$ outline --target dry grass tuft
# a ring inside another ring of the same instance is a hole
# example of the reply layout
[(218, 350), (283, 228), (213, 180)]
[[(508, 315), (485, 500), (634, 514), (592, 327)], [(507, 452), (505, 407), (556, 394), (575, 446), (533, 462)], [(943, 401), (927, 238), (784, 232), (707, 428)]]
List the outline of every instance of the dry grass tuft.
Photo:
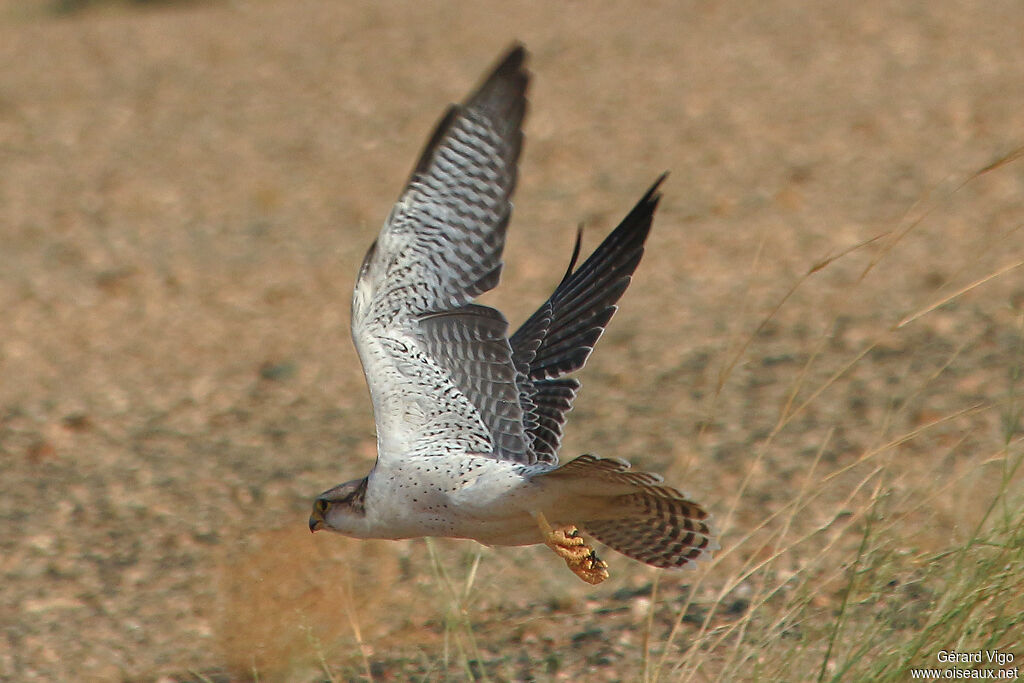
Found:
[[(1007, 308), (981, 326), (965, 324), (978, 310), (950, 311), (948, 305), (1006, 276), (1022, 264), (1012, 253), (980, 272), (978, 254), (993, 251), (999, 242), (990, 235), (963, 244), (963, 253), (946, 261), (957, 270), (944, 290), (924, 295), (925, 304), (910, 302), (911, 313), (900, 315), (897, 307), (886, 311), (850, 345), (831, 332), (871, 288), (876, 269), (905, 267), (904, 242), (943, 236), (928, 219), (939, 208), (955, 202), (958, 191), (1021, 157), (1015, 153), (974, 173), (909, 214), (833, 304), (825, 331), (790, 378), (788, 391), (779, 399), (777, 422), (757, 448), (724, 519), (725, 548), (691, 589), (713, 597), (698, 629), (683, 629), (683, 609), (665, 641), (652, 649), (653, 658), (645, 664), (645, 680), (906, 680), (911, 668), (935, 666), (939, 650), (1019, 652), (1024, 643), (1024, 436), (1024, 315)], [(782, 505), (756, 506), (762, 519), (751, 525), (749, 507), (776, 472), (762, 466), (793, 456), (788, 444), (795, 433), (818, 448), (790, 478), (790, 495)], [(801, 415), (817, 411), (861, 385), (884, 389), (883, 411), (839, 413), (838, 419), (801, 423)], [(806, 280), (833, 262), (827, 258), (796, 282), (756, 329), (765, 328)], [(740, 342), (737, 358), (725, 365), (724, 379), (755, 344), (757, 332)], [(749, 607), (738, 620), (722, 619), (740, 594)], [(989, 353), (981, 362), (971, 357), (980, 347)], [(943, 344), (934, 344), (936, 329), (945, 331)], [(913, 324), (924, 325), (923, 332), (912, 333)]]

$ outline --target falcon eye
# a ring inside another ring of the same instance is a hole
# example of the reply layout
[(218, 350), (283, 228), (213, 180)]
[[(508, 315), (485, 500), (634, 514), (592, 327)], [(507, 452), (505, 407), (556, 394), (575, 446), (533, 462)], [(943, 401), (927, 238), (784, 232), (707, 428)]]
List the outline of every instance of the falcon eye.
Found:
[(329, 505), (327, 500), (323, 499), (316, 499), (315, 505), (316, 511), (322, 514), (326, 513)]

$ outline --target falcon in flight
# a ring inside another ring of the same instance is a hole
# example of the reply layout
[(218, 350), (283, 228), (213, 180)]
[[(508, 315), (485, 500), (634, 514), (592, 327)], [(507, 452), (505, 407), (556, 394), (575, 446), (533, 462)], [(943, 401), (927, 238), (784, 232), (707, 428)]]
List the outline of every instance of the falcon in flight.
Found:
[(627, 556), (656, 567), (673, 569), (691, 565), (716, 548), (704, 509), (655, 474), (632, 470), (625, 460), (585, 455), (559, 466), (558, 456), (563, 426), (581, 383), (567, 375), (582, 368), (614, 312), (641, 258), (659, 198), (660, 177), (612, 233), (579, 267), (580, 236), (564, 277), (548, 300), (510, 337), (508, 320), (496, 309), (474, 303), (477, 296), (497, 286), (522, 140), (528, 78), (525, 48), (515, 45), (464, 103), (450, 107), (429, 140), (405, 188), (364, 259), (353, 293), (351, 330), (371, 395), (376, 424), (378, 457), (368, 476), (329, 489), (315, 500), (308, 527), (363, 538), (398, 539), (427, 536), (467, 538), (489, 545), (548, 544), (582, 580), (595, 585), (608, 577), (607, 566), (588, 543), (592, 538)]

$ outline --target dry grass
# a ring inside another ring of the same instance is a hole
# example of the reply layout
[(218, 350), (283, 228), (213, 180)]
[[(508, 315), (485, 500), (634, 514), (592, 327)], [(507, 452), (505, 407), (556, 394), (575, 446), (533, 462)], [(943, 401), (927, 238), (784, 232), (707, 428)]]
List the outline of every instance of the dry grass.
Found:
[[(588, 7), (291, 2), (51, 3), (0, 3), (0, 56), (9, 67), (0, 86), (0, 331), (0, 678), (15, 680), (907, 680), (909, 667), (932, 666), (938, 649), (997, 648), (1024, 658), (1021, 433), (1024, 351), (1024, 98), (1024, 13), (1017, 2), (993, 2), (966, 12), (954, 3), (765, 4), (589, 3)], [(724, 549), (699, 573), (666, 574), (609, 555), (613, 577), (597, 590), (580, 585), (545, 548), (493, 550), (455, 541), (364, 542), (310, 535), (304, 525), (312, 495), (367, 470), (374, 455), (372, 417), (347, 331), (347, 301), (357, 265), (443, 103), (459, 96), (514, 36), (531, 47), (536, 78), (504, 281), (488, 300), (521, 321), (559, 278), (579, 220), (592, 247), (663, 168), (672, 169), (645, 262), (583, 378), (564, 452), (621, 456), (679, 483), (714, 512)]]
[[(973, 374), (963, 358), (978, 338), (969, 339), (926, 361), (913, 352), (899, 365), (897, 379), (889, 381), (889, 407), (877, 422), (876, 443), (842, 462), (823, 462), (822, 454), (832, 450), (838, 426), (822, 425), (817, 431), (819, 447), (789, 501), (755, 527), (743, 529), (717, 561), (730, 566), (731, 556), (740, 555), (744, 562), (722, 578), (713, 567), (692, 590), (713, 581), (711, 606), (682, 656), (669, 656), (683, 617), (677, 619), (660, 658), (646, 669), (651, 680), (776, 680), (809, 679), (814, 671), (818, 680), (907, 680), (910, 667), (934, 666), (938, 650), (990, 649), (1013, 654), (1024, 644), (1021, 626), (1024, 513), (1021, 465), (1024, 460), (1022, 370), (1024, 366), (1024, 316), (1018, 311), (1006, 342), (1014, 347), (985, 399), (961, 396), (947, 409), (922, 410), (919, 402), (936, 400), (946, 377)], [(961, 189), (1021, 159), (1018, 149), (975, 172), (914, 211), (886, 236), (835, 304), (837, 311), (791, 382), (777, 422), (758, 449), (724, 522), (728, 534), (760, 464), (776, 455), (776, 440), (806, 411), (826, 402), (828, 394), (855, 385), (872, 352), (884, 344), (916, 348), (905, 340), (909, 327), (996, 278), (1019, 274), (1019, 252), (1006, 254), (1003, 266), (961, 286), (977, 267), (972, 255), (999, 248), (985, 238), (967, 246), (965, 258), (945, 261), (959, 270), (931, 297), (932, 301), (881, 327), (850, 350), (835, 348), (832, 333), (874, 271), (937, 211), (955, 202)], [(735, 621), (716, 625), (714, 617), (728, 608), (731, 593), (749, 585), (749, 609)], [(762, 331), (795, 291), (834, 260), (829, 258), (811, 266), (756, 329)], [(923, 469), (905, 457), (917, 449), (930, 453), (933, 466)], [(837, 368), (811, 381), (819, 364)], [(739, 344), (743, 356), (753, 339), (751, 335)], [(809, 513), (819, 518), (809, 524), (801, 519)], [(736, 362), (726, 362), (726, 374)]]

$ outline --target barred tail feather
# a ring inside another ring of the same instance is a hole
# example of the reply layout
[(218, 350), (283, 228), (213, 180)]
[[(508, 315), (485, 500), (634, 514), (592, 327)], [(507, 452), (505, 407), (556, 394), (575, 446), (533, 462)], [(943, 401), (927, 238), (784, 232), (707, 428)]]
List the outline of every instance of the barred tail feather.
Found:
[(545, 478), (561, 479), (575, 491), (603, 497), (602, 512), (589, 520), (578, 520), (577, 524), (589, 536), (618, 552), (637, 560), (659, 568), (676, 569), (691, 566), (698, 560), (710, 559), (712, 551), (720, 547), (714, 539), (714, 533), (708, 521), (709, 515), (701, 506), (676, 489), (663, 484), (663, 479), (657, 474), (633, 470), (627, 461), (616, 458), (602, 458), (591, 455), (584, 455), (546, 474)]
[(719, 547), (713, 540), (713, 533), (706, 520), (708, 515), (698, 504), (673, 498), (663, 498), (647, 492), (623, 496), (616, 501), (625, 510), (633, 510), (635, 515), (611, 520), (585, 521), (580, 524), (583, 531), (610, 548), (639, 561), (659, 568), (678, 569), (693, 565), (697, 560), (710, 559), (711, 551)]

